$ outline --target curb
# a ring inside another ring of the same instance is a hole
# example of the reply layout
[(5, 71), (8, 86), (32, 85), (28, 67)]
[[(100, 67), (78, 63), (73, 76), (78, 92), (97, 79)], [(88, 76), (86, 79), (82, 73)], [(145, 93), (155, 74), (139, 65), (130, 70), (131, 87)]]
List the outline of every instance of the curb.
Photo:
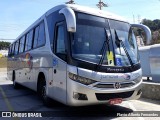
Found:
[(140, 97), (145, 98), (157, 100), (160, 100), (160, 83), (155, 83), (147, 82), (143, 82), (142, 85), (142, 96)]

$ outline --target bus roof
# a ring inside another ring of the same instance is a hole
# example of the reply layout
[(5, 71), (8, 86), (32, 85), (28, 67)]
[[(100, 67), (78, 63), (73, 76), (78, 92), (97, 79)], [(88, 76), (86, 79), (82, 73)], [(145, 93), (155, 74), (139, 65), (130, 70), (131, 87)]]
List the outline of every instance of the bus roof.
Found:
[(112, 13), (105, 11), (89, 7), (85, 6), (83, 6), (75, 4), (61, 4), (63, 5), (59, 5), (55, 7), (54, 7), (47, 12), (46, 15), (47, 16), (51, 13), (59, 9), (61, 9), (65, 7), (69, 7), (75, 11), (77, 11), (93, 15), (106, 18), (113, 19), (121, 21), (128, 22), (127, 20), (122, 17)]
[(121, 21), (128, 22), (127, 20), (122, 17), (112, 13), (105, 11), (94, 8), (83, 6), (72, 4), (68, 4), (67, 6), (73, 9), (73, 10), (81, 12), (86, 13), (93, 15), (102, 17), (106, 18), (113, 19)]
[(44, 19), (45, 16), (47, 16), (56, 11), (66, 7), (69, 7), (75, 11), (77, 11), (93, 15), (106, 18), (117, 20), (121, 21), (128, 22), (128, 21), (120, 16), (117, 15), (106, 11), (100, 10), (93, 8), (79, 5), (73, 4), (61, 4), (63, 5), (59, 5), (54, 7), (49, 10), (38, 19), (31, 25), (21, 34), (17, 37), (17, 38), (13, 43), (18, 39), (20, 39), (22, 35), (27, 33), (32, 27), (37, 25), (42, 19)]

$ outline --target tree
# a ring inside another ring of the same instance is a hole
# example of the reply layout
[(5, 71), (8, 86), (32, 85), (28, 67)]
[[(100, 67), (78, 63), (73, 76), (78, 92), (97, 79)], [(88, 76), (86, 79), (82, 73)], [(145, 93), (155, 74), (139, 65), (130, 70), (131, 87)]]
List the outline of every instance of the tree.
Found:
[(155, 31), (160, 29), (160, 20), (157, 19), (152, 21), (153, 20), (143, 19), (142, 21), (142, 25), (143, 24), (147, 26), (152, 30), (150, 31)]
[(10, 42), (8, 42), (0, 41), (0, 50), (8, 49), (8, 48), (10, 44)]
[(153, 20), (143, 19), (142, 21), (142, 25), (143, 24), (147, 26), (151, 29), (152, 33), (152, 43), (150, 44), (155, 44), (160, 43), (160, 20), (158, 19), (156, 19), (152, 21)]

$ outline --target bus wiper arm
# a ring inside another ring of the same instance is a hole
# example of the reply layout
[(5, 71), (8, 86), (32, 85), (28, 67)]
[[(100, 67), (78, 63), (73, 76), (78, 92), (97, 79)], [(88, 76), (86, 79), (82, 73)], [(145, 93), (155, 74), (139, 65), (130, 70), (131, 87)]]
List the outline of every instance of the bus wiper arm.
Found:
[(105, 56), (106, 46), (107, 41), (105, 40), (103, 43), (103, 45), (101, 49), (100, 54), (102, 54), (100, 58), (99, 62), (96, 66), (96, 70), (98, 70), (103, 61)]
[(115, 40), (116, 38), (115, 44), (118, 45), (116, 46), (120, 48), (120, 44), (121, 44), (125, 52), (130, 63), (133, 68), (133, 63), (129, 54), (122, 40), (120, 40), (117, 34), (116, 29), (115, 31)]
[(107, 32), (106, 27), (105, 30), (105, 34), (106, 36), (107, 48), (110, 55), (110, 49), (109, 42), (110, 40), (108, 35)]
[(100, 54), (102, 54), (101, 58), (100, 58), (99, 62), (96, 66), (96, 70), (98, 70), (100, 66), (101, 65), (102, 65), (105, 55), (106, 51), (106, 45), (110, 54), (109, 40), (109, 39), (106, 29), (104, 28), (105, 29), (106, 39), (103, 43), (103, 45), (101, 49)]

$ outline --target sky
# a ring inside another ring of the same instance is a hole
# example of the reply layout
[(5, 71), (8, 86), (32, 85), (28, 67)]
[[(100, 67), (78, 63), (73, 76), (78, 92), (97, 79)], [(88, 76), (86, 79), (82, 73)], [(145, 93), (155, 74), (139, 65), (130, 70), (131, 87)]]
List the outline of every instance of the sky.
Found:
[[(0, 0), (0, 41), (3, 39), (16, 39), (18, 36), (20, 34), (35, 21), (43, 14), (48, 10), (53, 7), (60, 4), (65, 4), (63, 3), (70, 1), (68, 0)], [(156, 19), (160, 19), (160, 0), (102, 0), (103, 2), (108, 4), (110, 6), (108, 7), (103, 8), (104, 11), (108, 11), (114, 13), (123, 17), (129, 21), (131, 23), (136, 23), (138, 22), (138, 18), (140, 19), (144, 19), (144, 18), (152, 20)], [(75, 3), (81, 5), (97, 8), (96, 5), (99, 1), (100, 0), (75, 0)], [(8, 41), (12, 43), (13, 40)]]

